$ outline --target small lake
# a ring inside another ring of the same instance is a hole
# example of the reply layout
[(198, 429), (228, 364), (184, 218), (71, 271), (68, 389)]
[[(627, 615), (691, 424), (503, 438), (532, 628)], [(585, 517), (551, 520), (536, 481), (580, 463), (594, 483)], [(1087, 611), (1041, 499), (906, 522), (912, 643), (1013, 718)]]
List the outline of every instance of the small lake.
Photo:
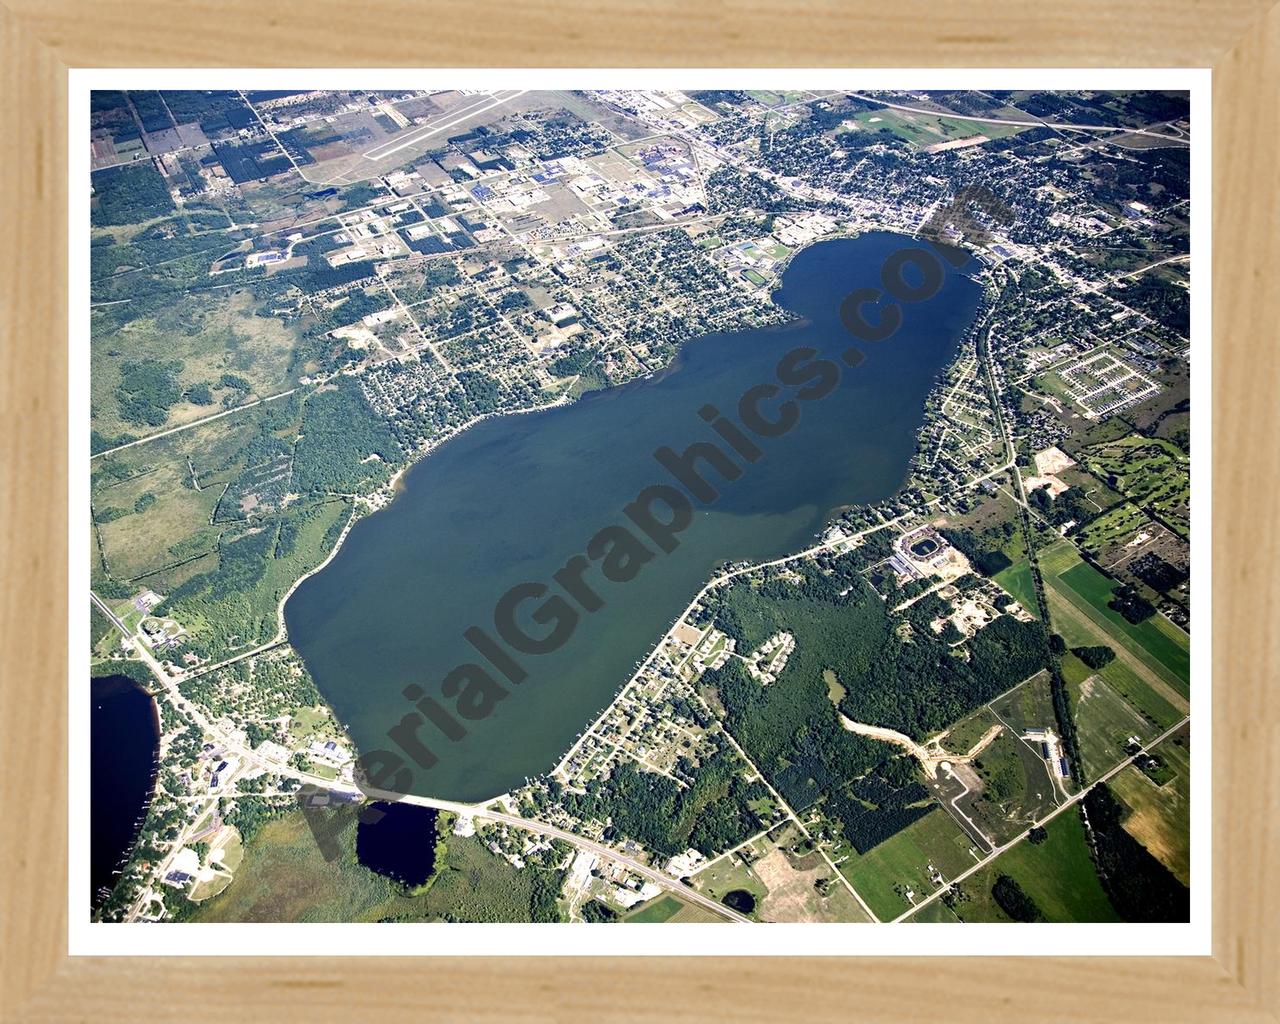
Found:
[(120, 869), (128, 859), (147, 812), (153, 790), (159, 750), (159, 720), (154, 700), (140, 684), (125, 675), (111, 675), (91, 679), (91, 900), (93, 908), (99, 907), (114, 886)]
[[(405, 750), (388, 736), (425, 694), (452, 709), (458, 702), (441, 691), (447, 673), (466, 662), (489, 665), (463, 635), (472, 625), (495, 637), (495, 605), (509, 589), (521, 583), (548, 584), (546, 597), (522, 602), (519, 622), (528, 635), (544, 636), (556, 622), (536, 619), (542, 601), (559, 594), (561, 612), (576, 617), (568, 641), (544, 653), (517, 655), (523, 681), (507, 687), (491, 716), (465, 723), (466, 736), (453, 742), (427, 721), (419, 736), (435, 763), (410, 764), (407, 792), (467, 801), (483, 801), (551, 768), (587, 723), (600, 712), (718, 565), (730, 560), (774, 558), (807, 546), (839, 508), (885, 500), (903, 485), (927, 395), (977, 313), (981, 286), (948, 265), (940, 290), (926, 301), (902, 304), (903, 323), (891, 339), (858, 344), (866, 359), (851, 369), (840, 358), (856, 341), (840, 322), (841, 303), (854, 288), (881, 288), (881, 268), (892, 253), (922, 244), (901, 234), (873, 233), (813, 244), (795, 255), (773, 300), (802, 319), (781, 327), (711, 334), (686, 344), (670, 368), (658, 375), (585, 396), (570, 406), (486, 420), (443, 445), (405, 474), (401, 491), (385, 509), (357, 523), (333, 562), (299, 586), (284, 608), (289, 637), (361, 752)], [(750, 436), (760, 453), (755, 462), (734, 455), (740, 476), (732, 481), (699, 464), (719, 496), (706, 504), (693, 500), (690, 521), (670, 554), (649, 543), (650, 559), (625, 583), (604, 579), (595, 559), (585, 576), (600, 606), (593, 611), (567, 595), (554, 576), (607, 526), (634, 526), (623, 511), (646, 487), (676, 483), (653, 453), (663, 445), (680, 454), (696, 442), (713, 442), (735, 455), (700, 413), (711, 405), (738, 424), (740, 397), (758, 385), (779, 385), (779, 360), (798, 347), (812, 348), (839, 371), (839, 384), (821, 399), (798, 401), (794, 381), (758, 408), (774, 418), (789, 397), (800, 411), (800, 421), (782, 436)]]
[(369, 869), (410, 888), (424, 884), (434, 871), (437, 813), (434, 809), (402, 803), (376, 802), (369, 806), (378, 814), (378, 821), (360, 819), (357, 826), (356, 849), (359, 863)]

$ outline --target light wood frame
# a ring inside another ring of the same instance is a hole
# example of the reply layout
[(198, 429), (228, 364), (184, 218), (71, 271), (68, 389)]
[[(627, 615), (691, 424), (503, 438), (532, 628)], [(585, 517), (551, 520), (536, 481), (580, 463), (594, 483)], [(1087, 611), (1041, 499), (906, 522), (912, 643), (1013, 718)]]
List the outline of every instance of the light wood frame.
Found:
[[(222, 0), (218, 3), (4, 0), (0, 17), (4, 166), (0, 220), (7, 256), (0, 278), (0, 793), (0, 1007), (4, 1020), (188, 1021), (206, 1013), (230, 1019), (534, 1021), (885, 1020), (1257, 1021), (1280, 1020), (1280, 686), (1280, 588), (1274, 513), (1280, 467), (1280, 365), (1275, 354), (1280, 233), (1276, 183), (1280, 170), (1280, 9), (1267, 0), (1030, 3), (812, 0), (694, 4), (663, 0), (624, 6), (572, 0), (508, 7), (486, 1), (415, 5), (404, 0)], [(1213, 67), (1214, 409), (1213, 956), (1200, 958), (886, 959), (516, 959), (129, 959), (67, 957), (66, 881), (67, 321), (67, 69), (79, 66), (327, 66), (1111, 66)]]

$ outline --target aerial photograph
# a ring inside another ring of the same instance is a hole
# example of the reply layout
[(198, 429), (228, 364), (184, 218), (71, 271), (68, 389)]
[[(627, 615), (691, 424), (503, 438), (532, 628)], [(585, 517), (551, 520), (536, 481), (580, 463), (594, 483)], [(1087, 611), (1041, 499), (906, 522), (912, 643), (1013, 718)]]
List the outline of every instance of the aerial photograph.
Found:
[(74, 661), (73, 691), (86, 707), (89, 877), (71, 881), (89, 923), (1182, 923), (1191, 920), (1191, 98), (1186, 90), (399, 89), (92, 90), (89, 105), (89, 257), (88, 413), (88, 528), (88, 669)]

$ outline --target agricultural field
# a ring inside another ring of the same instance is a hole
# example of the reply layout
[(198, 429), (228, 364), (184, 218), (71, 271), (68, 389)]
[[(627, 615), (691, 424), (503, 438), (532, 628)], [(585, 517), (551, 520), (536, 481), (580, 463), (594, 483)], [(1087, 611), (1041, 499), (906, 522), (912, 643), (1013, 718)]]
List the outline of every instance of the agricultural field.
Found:
[[(1050, 597), (1065, 614), (1057, 627), (1072, 647), (1093, 642), (1082, 637), (1099, 635), (1135, 666), (1185, 699), (1189, 694), (1189, 640), (1188, 635), (1163, 616), (1156, 614), (1137, 624), (1131, 623), (1107, 605), (1116, 588), (1115, 582), (1081, 560), (1070, 544), (1058, 544), (1041, 552), (1041, 568)], [(1082, 639), (1073, 639), (1070, 633)]]
[(1038, 617), (1038, 603), (1035, 596), (1035, 590), (1029, 560), (1022, 558), (993, 577), (998, 584), (1032, 615)]
[(1149, 774), (1135, 765), (1127, 768), (1109, 782), (1109, 786), (1130, 811), (1123, 821), (1124, 828), (1171, 871), (1185, 885), (1190, 885), (1190, 755), (1189, 725), (1148, 751), (1160, 762), (1160, 768)]
[(968, 922), (1007, 922), (1011, 920), (992, 897), (992, 887), (1001, 874), (1014, 879), (1040, 910), (1046, 920), (1058, 922), (1113, 922), (1119, 919), (1096, 875), (1080, 815), (1076, 809), (1067, 809), (1046, 826), (1047, 838), (1037, 846), (1025, 839), (959, 885), (964, 895), (951, 908), (959, 919)]
[(685, 902), (673, 894), (665, 893), (644, 903), (621, 919), (624, 923), (723, 923), (726, 919), (694, 904)]
[(1133, 736), (1144, 742), (1156, 735), (1155, 727), (1135, 710), (1100, 677), (1095, 675), (1069, 687), (1077, 727), (1081, 757), (1086, 778), (1090, 783), (1125, 759), (1128, 739)]
[(1153, 725), (1158, 732), (1167, 729), (1186, 714), (1189, 706), (1175, 694), (1164, 695), (1148, 683), (1125, 662), (1118, 658), (1100, 669), (1099, 675), (1113, 690), (1124, 698), (1133, 708)]
[(911, 890), (919, 897), (931, 893), (937, 887), (930, 882), (929, 869), (930, 864), (946, 878), (951, 878), (973, 864), (972, 842), (949, 815), (939, 807), (864, 854), (859, 854), (851, 848), (843, 847), (832, 854), (833, 861), (880, 920), (892, 920), (908, 910), (911, 902), (905, 894)]

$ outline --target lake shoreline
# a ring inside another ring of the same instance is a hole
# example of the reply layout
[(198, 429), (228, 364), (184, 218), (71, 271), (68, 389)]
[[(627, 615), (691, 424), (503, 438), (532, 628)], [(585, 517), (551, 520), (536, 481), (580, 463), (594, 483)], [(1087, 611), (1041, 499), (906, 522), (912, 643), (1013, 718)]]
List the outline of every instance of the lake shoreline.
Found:
[[(813, 347), (827, 354), (845, 333), (838, 320), (839, 301), (858, 276), (878, 276), (881, 261), (909, 241), (906, 235), (875, 233), (808, 246), (773, 295), (789, 321), (746, 331), (714, 332), (688, 341), (660, 371), (583, 397), (514, 412), (543, 412), (529, 429), (473, 429), (481, 419), (500, 420), (511, 413), (485, 414), (396, 472), (393, 499), (368, 518), (377, 528), (352, 535), (351, 523), (325, 564), (296, 585), (284, 613), (288, 634), (325, 698), (360, 750), (385, 748), (387, 728), (408, 710), (398, 690), (416, 678), (440, 679), (446, 666), (467, 660), (463, 626), (486, 623), (494, 597), (517, 579), (545, 579), (596, 528), (615, 521), (628, 495), (667, 477), (647, 454), (674, 440), (671, 423), (688, 423), (688, 442), (709, 432), (691, 411), (708, 402), (733, 409), (737, 395), (768, 378), (783, 348)], [(571, 660), (538, 658), (525, 667), (555, 682), (562, 701), (588, 704), (569, 727), (520, 696), (539, 687), (514, 691), (546, 756), (515, 775), (490, 762), (464, 783), (460, 763), (445, 767), (461, 785), (429, 780), (422, 792), (467, 802), (549, 770), (622, 688), (672, 622), (669, 613), (707, 585), (714, 563), (771, 560), (809, 546), (843, 511), (890, 497), (900, 491), (914, 456), (926, 397), (971, 324), (982, 290), (973, 279), (953, 273), (937, 308), (915, 310), (898, 344), (871, 349), (867, 363), (840, 385), (847, 398), (804, 407), (809, 428), (768, 444), (772, 457), (751, 470), (753, 487), (730, 489), (707, 514), (716, 524), (684, 536), (687, 554), (608, 598), (624, 603), (607, 622), (574, 618), (581, 635)], [(405, 470), (420, 464), (436, 466), (429, 478), (409, 478)], [(341, 680), (364, 680), (351, 690)], [(373, 647), (359, 638), (381, 638)]]

